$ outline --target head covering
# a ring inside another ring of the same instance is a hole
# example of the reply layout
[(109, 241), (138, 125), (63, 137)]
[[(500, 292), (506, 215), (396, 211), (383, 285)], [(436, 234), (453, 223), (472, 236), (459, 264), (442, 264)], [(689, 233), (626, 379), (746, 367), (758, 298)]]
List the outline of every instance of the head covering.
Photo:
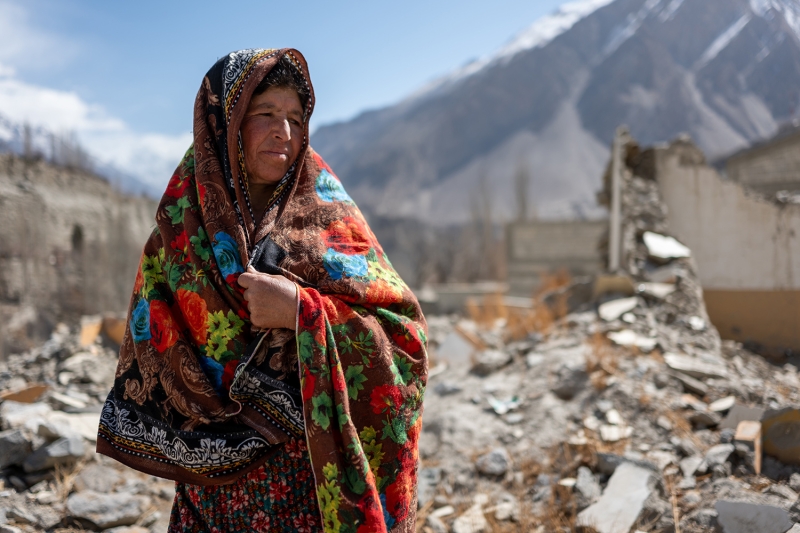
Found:
[[(392, 266), (363, 217), (331, 169), (308, 145), (308, 119), (315, 104), (306, 62), (297, 50), (251, 50), (234, 52), (220, 59), (205, 76), (194, 106), (194, 142), (171, 179), (156, 214), (156, 228), (146, 244), (135, 283), (114, 386), (103, 408), (97, 450), (143, 472), (188, 483), (215, 484), (231, 482), (264, 462), (284, 442), (296, 436), (306, 437), (325, 531), (412, 531), (415, 517), (417, 448), (427, 371), (426, 326), (418, 302)], [(254, 89), (281, 57), (286, 57), (302, 75), (309, 89), (303, 145), (297, 160), (274, 194), (268, 213), (256, 227), (249, 204), (238, 130)], [(252, 330), (238, 278), (249, 262), (262, 272), (283, 275), (300, 285), (297, 331), (274, 330), (260, 337)], [(270, 363), (275, 359), (299, 363), (296, 387)]]

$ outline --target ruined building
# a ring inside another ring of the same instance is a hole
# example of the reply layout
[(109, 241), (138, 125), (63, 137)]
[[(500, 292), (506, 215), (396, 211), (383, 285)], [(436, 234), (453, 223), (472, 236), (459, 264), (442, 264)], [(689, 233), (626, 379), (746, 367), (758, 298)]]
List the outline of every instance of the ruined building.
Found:
[(125, 311), (142, 247), (151, 230), (156, 204), (152, 200), (122, 195), (114, 190), (108, 182), (94, 175), (4, 153), (0, 158), (0, 356), (25, 348), (31, 342), (47, 336), (58, 321), (73, 321), (82, 315)]

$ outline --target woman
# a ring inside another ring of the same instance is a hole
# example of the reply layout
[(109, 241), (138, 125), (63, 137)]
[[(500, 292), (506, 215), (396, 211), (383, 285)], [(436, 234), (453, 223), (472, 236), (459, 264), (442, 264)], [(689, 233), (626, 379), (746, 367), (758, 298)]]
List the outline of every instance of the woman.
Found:
[(123, 341), (114, 387), (105, 403), (99, 430), (98, 451), (141, 471), (177, 481), (170, 531), (316, 531), (337, 532), (409, 531), (415, 530), (417, 445), (427, 370), (425, 323), (415, 298), (393, 269), (363, 217), (327, 164), (308, 145), (308, 121), (315, 102), (305, 60), (297, 50), (241, 50), (219, 60), (205, 76), (194, 107), (194, 142), (170, 182), (156, 214), (157, 226), (145, 247), (131, 301), (128, 330)]

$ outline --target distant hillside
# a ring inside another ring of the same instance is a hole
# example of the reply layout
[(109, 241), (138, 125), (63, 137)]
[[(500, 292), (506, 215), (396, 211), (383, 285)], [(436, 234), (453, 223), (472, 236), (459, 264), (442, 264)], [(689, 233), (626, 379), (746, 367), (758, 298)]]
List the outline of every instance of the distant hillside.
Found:
[(686, 131), (712, 159), (774, 133), (780, 123), (792, 117), (800, 102), (800, 0), (590, 0), (566, 4), (558, 13), (537, 22), (495, 56), (469, 65), (392, 107), (367, 112), (350, 121), (321, 127), (312, 137), (312, 145), (327, 159), (364, 210), (383, 217), (411, 217), (438, 224), (467, 222), (484, 180), (499, 218), (512, 218), (518, 202), (514, 176), (525, 170), (530, 174), (529, 201), (542, 217), (591, 217), (600, 214), (594, 201), (614, 130), (621, 123), (629, 124), (632, 134), (646, 144), (666, 141)]

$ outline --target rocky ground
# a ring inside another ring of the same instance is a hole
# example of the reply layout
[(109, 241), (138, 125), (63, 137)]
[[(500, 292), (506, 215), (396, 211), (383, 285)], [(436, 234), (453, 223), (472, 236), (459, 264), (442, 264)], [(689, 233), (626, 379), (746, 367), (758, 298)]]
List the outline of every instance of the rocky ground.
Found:
[[(11, 356), (0, 364), (0, 420), (3, 430), (0, 434), (0, 532), (7, 533), (50, 531), (62, 533), (89, 530), (122, 533), (166, 532), (175, 483), (136, 472), (94, 452), (101, 407), (113, 380), (117, 357), (113, 349), (104, 346), (90, 321), (89, 325), (72, 332), (64, 326), (58, 328), (47, 343), (26, 353)], [(85, 341), (89, 329), (90, 342)]]

